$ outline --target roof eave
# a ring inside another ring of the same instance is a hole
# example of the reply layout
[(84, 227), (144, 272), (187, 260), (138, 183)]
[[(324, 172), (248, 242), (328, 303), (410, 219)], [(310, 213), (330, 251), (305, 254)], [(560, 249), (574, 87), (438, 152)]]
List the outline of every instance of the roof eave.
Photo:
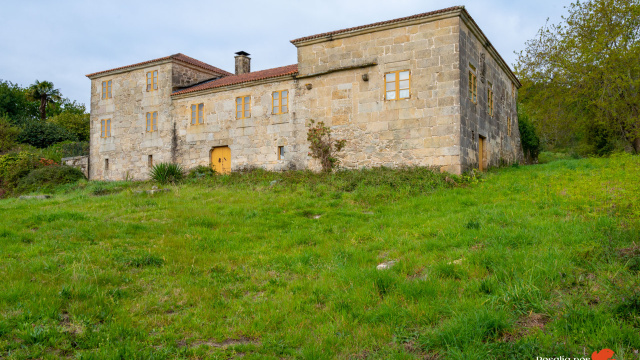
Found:
[(190, 97), (197, 96), (226, 91), (255, 86), (268, 83), (276, 82), (284, 80), (289, 80), (288, 78), (295, 80), (296, 73), (282, 75), (256, 80), (247, 81), (233, 84), (226, 85), (210, 88), (185, 92), (177, 94), (172, 94), (170, 98), (177, 99), (181, 99)]
[(89, 79), (94, 79), (106, 76), (109, 76), (137, 70), (160, 65), (172, 62), (176, 59), (167, 58), (163, 59), (133, 66), (99, 72), (94, 73), (86, 75)]
[(402, 20), (396, 22), (376, 25), (364, 28), (347, 31), (335, 34), (330, 34), (314, 37), (318, 35), (311, 36), (313, 37), (309, 39), (302, 38), (289, 41), (296, 47), (305, 46), (328, 41), (351, 37), (359, 35), (391, 29), (430, 22), (453, 17), (460, 16), (465, 7), (460, 7), (446, 12), (432, 14), (417, 18)]

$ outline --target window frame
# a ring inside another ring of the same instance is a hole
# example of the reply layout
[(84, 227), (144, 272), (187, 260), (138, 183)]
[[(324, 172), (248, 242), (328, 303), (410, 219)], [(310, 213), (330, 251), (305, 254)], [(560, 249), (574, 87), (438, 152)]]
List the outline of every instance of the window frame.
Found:
[[(235, 100), (234, 107), (235, 105), (236, 119), (239, 120), (249, 118), (251, 118), (251, 95), (245, 95), (241, 96), (237, 96)], [(241, 117), (238, 117), (238, 106), (240, 105), (242, 106)], [(249, 107), (248, 111), (246, 108), (247, 102), (245, 102), (245, 98), (249, 98), (248, 103)], [(239, 104), (237, 99), (241, 99), (241, 103)], [(247, 117), (246, 114), (247, 110), (249, 114)]]
[(190, 125), (192, 126), (203, 125), (204, 123), (204, 103), (200, 103), (196, 104), (192, 104), (190, 108), (191, 112), (191, 120)]
[[(393, 101), (409, 99), (411, 98), (411, 69), (404, 69), (402, 70), (393, 71), (385, 73), (383, 78), (385, 86), (384, 89), (384, 97), (385, 101)], [(408, 81), (409, 83), (408, 88), (400, 88), (400, 81)], [(391, 83), (395, 83), (395, 90), (387, 90), (387, 84)], [(392, 81), (387, 81), (387, 75), (395, 73), (395, 79)], [(408, 74), (408, 78), (403, 80), (400, 79), (400, 74), (405, 72), (409, 73)], [(406, 97), (400, 97), (400, 91), (407, 90), (409, 95)], [(392, 99), (388, 99), (388, 93), (393, 91), (396, 96)]]
[(157, 127), (158, 114), (157, 110), (152, 112), (147, 112), (146, 115), (146, 133), (150, 133), (154, 132), (158, 130)]
[(101, 119), (101, 138), (106, 138), (111, 137), (111, 118), (107, 118), (109, 119)]
[(158, 84), (157, 86), (158, 76), (158, 70), (151, 70), (153, 71), (148, 71), (146, 74), (146, 91), (149, 92), (158, 90)]
[(477, 87), (477, 76), (475, 72), (476, 70), (475, 66), (471, 64), (469, 64), (469, 89), (468, 87), (469, 98), (471, 102), (477, 105), (478, 104)]
[(280, 160), (284, 160), (284, 150), (285, 146), (284, 145), (282, 146), (278, 146), (277, 149), (277, 159)]
[(486, 82), (488, 83), (487, 90), (487, 112), (492, 118), (494, 114), (494, 94), (491, 82)]
[(510, 138), (512, 131), (512, 121), (509, 115), (507, 118), (507, 136), (509, 136)]
[(102, 94), (101, 99), (111, 99), (112, 97), (112, 80), (108, 80), (106, 81), (102, 81)]
[[(289, 91), (290, 90), (286, 89), (284, 90), (276, 91), (272, 92), (272, 114), (275, 115), (283, 114), (288, 113), (289, 107), (290, 109), (289, 102)], [(286, 104), (283, 104), (283, 98), (282, 93), (286, 91), (286, 97), (284, 97), (286, 100)], [(286, 106), (286, 111), (282, 111), (282, 106)], [(278, 94), (278, 99), (275, 99), (273, 95)], [(277, 100), (278, 106), (274, 105), (274, 104)], [(276, 113), (276, 108), (278, 109)]]

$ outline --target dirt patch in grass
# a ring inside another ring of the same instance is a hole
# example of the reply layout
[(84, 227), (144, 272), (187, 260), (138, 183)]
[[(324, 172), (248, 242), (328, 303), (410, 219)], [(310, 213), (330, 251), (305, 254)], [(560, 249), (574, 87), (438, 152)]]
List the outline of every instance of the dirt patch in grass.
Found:
[[(220, 342), (216, 342), (212, 340), (206, 340), (196, 341), (190, 344), (189, 347), (196, 348), (204, 345), (210, 347), (224, 349), (235, 346), (242, 345), (260, 345), (260, 342), (256, 339), (245, 337), (241, 337), (236, 339), (226, 339)], [(180, 346), (186, 346), (186, 342), (182, 341), (177, 344)]]
[(545, 325), (551, 320), (550, 317), (544, 314), (532, 313), (524, 317), (520, 318), (516, 324), (516, 328), (514, 332), (511, 332), (504, 334), (501, 340), (505, 342), (513, 342), (532, 333), (535, 329), (544, 330)]
[(623, 258), (629, 258), (636, 257), (640, 256), (640, 246), (635, 244), (634, 245), (634, 246), (618, 249), (618, 255)]

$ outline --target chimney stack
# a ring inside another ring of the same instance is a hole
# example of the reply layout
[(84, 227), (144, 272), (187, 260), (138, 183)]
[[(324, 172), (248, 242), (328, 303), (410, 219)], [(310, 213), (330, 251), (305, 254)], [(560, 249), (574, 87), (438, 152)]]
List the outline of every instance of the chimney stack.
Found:
[(248, 73), (250, 72), (250, 63), (251, 59), (248, 57), (250, 54), (243, 51), (241, 51), (234, 53), (236, 54), (235, 59), (235, 74), (238, 75)]

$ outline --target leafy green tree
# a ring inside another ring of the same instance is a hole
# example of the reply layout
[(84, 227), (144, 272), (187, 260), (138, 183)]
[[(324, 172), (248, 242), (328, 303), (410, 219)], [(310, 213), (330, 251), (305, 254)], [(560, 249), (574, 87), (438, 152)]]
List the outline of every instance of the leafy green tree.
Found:
[(0, 117), (0, 154), (14, 147), (16, 143), (16, 140), (20, 132), (19, 128), (12, 125), (8, 118), (4, 117)]
[(526, 112), (525, 112), (518, 106), (518, 123), (521, 141), (521, 143), (525, 157), (526, 162), (530, 164), (536, 163), (541, 149), (540, 139), (537, 134), (534, 126)]
[(79, 113), (75, 113), (65, 110), (65, 111), (55, 116), (48, 118), (48, 122), (55, 124), (64, 128), (76, 135), (79, 141), (89, 141), (90, 133), (90, 123), (89, 114)]
[(46, 120), (46, 113), (47, 105), (61, 101), (62, 97), (59, 90), (54, 88), (54, 83), (47, 81), (37, 81), (27, 89), (27, 99), (33, 101), (40, 101), (39, 112), (41, 120)]
[(6, 116), (12, 123), (17, 124), (22, 120), (34, 118), (38, 116), (38, 108), (37, 103), (28, 100), (26, 94), (26, 89), (22, 88), (16, 84), (14, 84), (9, 81), (0, 80), (0, 116)]
[(23, 123), (22, 130), (17, 139), (21, 143), (29, 144), (38, 148), (45, 148), (57, 143), (65, 141), (78, 141), (78, 137), (75, 134), (63, 127), (53, 123), (36, 120), (34, 120)]
[[(527, 42), (525, 50), (519, 54), (516, 71), (523, 84), (520, 94), (521, 100), (540, 131), (543, 141), (551, 145), (567, 145), (580, 136), (593, 143), (595, 148), (606, 152), (610, 145), (606, 143), (613, 136), (630, 144), (636, 153), (640, 152), (640, 55), (640, 0), (589, 0), (582, 2), (578, 1), (568, 6), (568, 15), (557, 25), (546, 25), (540, 29), (536, 38)], [(588, 139), (595, 131), (598, 135), (598, 139)]]

